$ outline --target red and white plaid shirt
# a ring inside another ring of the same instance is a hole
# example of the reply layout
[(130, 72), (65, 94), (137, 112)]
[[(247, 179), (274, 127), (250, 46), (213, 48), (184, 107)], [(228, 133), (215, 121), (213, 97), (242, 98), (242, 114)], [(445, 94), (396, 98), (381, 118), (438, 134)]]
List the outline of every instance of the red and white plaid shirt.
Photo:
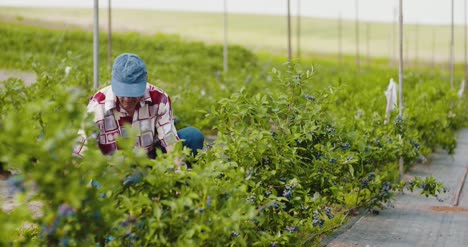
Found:
[[(161, 146), (165, 147), (173, 145), (179, 140), (176, 129), (174, 125), (172, 108), (169, 96), (162, 90), (148, 83), (147, 84), (145, 94), (136, 108), (133, 119), (125, 110), (119, 106), (117, 99), (112, 90), (111, 86), (107, 86), (96, 93), (90, 100), (88, 106), (88, 112), (94, 114), (94, 119), (99, 129), (97, 136), (99, 147), (104, 155), (110, 155), (118, 149), (116, 141), (116, 136), (127, 136), (124, 124), (129, 124), (138, 131), (135, 147), (145, 148), (148, 152), (154, 149), (154, 143), (160, 141)], [(83, 131), (80, 131), (81, 140), (79, 145), (76, 146), (73, 151), (74, 155), (82, 156), (86, 148), (87, 138)]]

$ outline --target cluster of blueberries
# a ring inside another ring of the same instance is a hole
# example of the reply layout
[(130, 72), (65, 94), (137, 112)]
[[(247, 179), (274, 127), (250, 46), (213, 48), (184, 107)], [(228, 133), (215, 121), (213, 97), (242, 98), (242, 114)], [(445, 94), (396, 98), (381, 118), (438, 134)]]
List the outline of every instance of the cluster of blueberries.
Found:
[(368, 187), (370, 182), (374, 180), (375, 176), (375, 173), (374, 172), (370, 172), (368, 176), (369, 177), (364, 178), (361, 182), (361, 186), (362, 188), (366, 188)]

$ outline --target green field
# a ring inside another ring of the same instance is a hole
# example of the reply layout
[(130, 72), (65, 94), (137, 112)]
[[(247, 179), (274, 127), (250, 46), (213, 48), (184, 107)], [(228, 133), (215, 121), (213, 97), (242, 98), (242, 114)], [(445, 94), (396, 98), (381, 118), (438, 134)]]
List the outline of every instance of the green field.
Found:
[[(31, 86), (24, 85), (22, 79), (12, 78), (0, 82), (0, 166), (16, 172), (7, 182), (8, 189), (0, 188), (18, 203), (12, 211), (0, 211), (0, 246), (305, 246), (322, 246), (321, 241), (342, 226), (358, 210), (365, 209), (374, 213), (391, 206), (392, 200), (404, 190), (440, 198), (447, 190), (435, 177), (422, 175), (399, 182), (398, 164), (402, 159), (405, 171), (441, 148), (452, 154), (457, 144), (454, 133), (468, 124), (466, 99), (457, 96), (463, 71), (460, 63), (457, 67), (455, 88), (447, 82), (447, 69), (442, 71), (417, 68), (406, 69), (403, 87), (404, 107), (400, 117), (396, 111), (386, 113), (385, 91), (390, 78), (397, 78), (398, 70), (383, 59), (374, 59), (357, 74), (352, 56), (347, 56), (344, 64), (337, 63), (337, 55), (311, 55), (289, 63), (280, 48), (266, 44), (280, 38), (280, 33), (273, 35), (274, 17), (265, 17), (263, 34), (247, 24), (254, 21), (243, 21), (246, 40), (263, 45), (252, 51), (237, 45), (229, 46), (229, 72), (223, 72), (223, 51), (219, 23), (200, 14), (198, 18), (179, 15), (179, 28), (201, 36), (148, 35), (157, 22), (148, 16), (126, 17), (146, 25), (116, 25), (123, 31), (142, 31), (113, 34), (113, 56), (125, 52), (138, 53), (147, 65), (149, 82), (164, 89), (170, 96), (177, 129), (192, 125), (217, 138), (194, 157), (178, 144), (175, 151), (165, 154), (159, 152), (156, 160), (148, 159), (145, 151), (134, 148), (138, 133), (129, 129), (129, 138), (118, 138), (119, 149), (113, 156), (103, 156), (97, 145), (98, 139), (90, 135), (87, 153), (81, 158), (72, 156), (79, 128), (90, 134), (98, 130), (86, 107), (89, 97), (93, 95), (93, 35), (91, 31), (89, 11), (54, 10), (47, 13), (47, 20), (36, 20), (33, 13), (44, 16), (46, 12), (15, 13), (0, 19), (0, 66), (6, 74), (13, 74), (11, 69), (33, 71), (37, 77)], [(108, 85), (111, 76), (107, 62), (107, 34), (100, 33), (99, 86)], [(29, 206), (37, 202), (43, 205), (31, 214)], [(193, 40), (208, 37), (209, 44)], [(61, 18), (80, 25), (60, 23)], [(159, 19), (166, 28), (171, 21)], [(205, 34), (210, 30), (219, 30), (216, 34)], [(277, 53), (258, 52), (270, 50)]]
[[(223, 43), (223, 15), (212, 13), (174, 12), (147, 10), (132, 10), (114, 9), (112, 14), (113, 24), (113, 30), (119, 32), (138, 32), (146, 34), (165, 33), (176, 34), (187, 39), (204, 41), (210, 43)], [(229, 42), (245, 46), (256, 52), (264, 51), (283, 55), (287, 54), (287, 27), (286, 17), (278, 16), (237, 14), (229, 14)], [(405, 32), (405, 57), (409, 65), (416, 65), (448, 62), (450, 55), (450, 26), (416, 25), (407, 24)], [(9, 22), (24, 22), (32, 24), (58, 28), (65, 28), (77, 27), (91, 30), (93, 20), (92, 9), (17, 8), (7, 7), (1, 7), (0, 12), (1, 20)], [(302, 57), (327, 56), (336, 58), (339, 50), (338, 20), (332, 19), (302, 18), (301, 23), (300, 49)], [(397, 46), (396, 25), (390, 23), (362, 22), (360, 26), (360, 52), (363, 63), (370, 62), (367, 58), (397, 58)], [(343, 30), (342, 37), (342, 50), (345, 55), (352, 56), (356, 55), (355, 24), (353, 20), (344, 20), (342, 24)], [(458, 63), (464, 62), (464, 48), (463, 27), (458, 25), (455, 29), (455, 58)], [(107, 32), (107, 9), (100, 9), (100, 25), (103, 32)], [(296, 17), (292, 18), (293, 49), (294, 55), (297, 56)]]

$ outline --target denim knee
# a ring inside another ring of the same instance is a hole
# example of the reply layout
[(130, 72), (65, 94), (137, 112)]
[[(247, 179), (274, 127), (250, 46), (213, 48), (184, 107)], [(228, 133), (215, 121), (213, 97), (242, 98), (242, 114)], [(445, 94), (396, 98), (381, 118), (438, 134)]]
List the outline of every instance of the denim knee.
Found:
[(197, 150), (202, 149), (203, 149), (204, 140), (204, 136), (201, 132), (201, 131), (196, 128), (192, 127), (187, 127), (182, 129), (177, 132), (179, 138), (183, 140), (183, 146), (187, 147), (191, 150), (193, 155), (197, 155)]

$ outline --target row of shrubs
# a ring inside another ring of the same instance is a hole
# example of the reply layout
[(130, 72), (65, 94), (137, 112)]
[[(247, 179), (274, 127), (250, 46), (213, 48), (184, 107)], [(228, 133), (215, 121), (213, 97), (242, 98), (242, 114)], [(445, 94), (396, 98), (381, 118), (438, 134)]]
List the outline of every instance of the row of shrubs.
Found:
[[(385, 98), (383, 94), (388, 79), (377, 70), (359, 77), (345, 67), (338, 78), (332, 69), (323, 68), (329, 75), (301, 64), (266, 66), (251, 53), (239, 47), (233, 47), (232, 70), (229, 74), (218, 73), (221, 55), (220, 47), (188, 42), (169, 36), (147, 37), (135, 34), (115, 35), (116, 50), (129, 51), (142, 55), (149, 65), (150, 75), (163, 79), (160, 83), (172, 96), (175, 112), (186, 123), (217, 133), (217, 140), (194, 158), (179, 146), (174, 153), (158, 156), (156, 160), (148, 160), (144, 154), (133, 150), (133, 138), (118, 140), (122, 150), (111, 156), (103, 156), (97, 148), (90, 148), (82, 160), (72, 157), (71, 152), (78, 129), (83, 128), (91, 133), (96, 127), (84, 112), (87, 99), (91, 93), (89, 79), (91, 54), (83, 44), (91, 44), (91, 34), (78, 31), (60, 32), (3, 24), (0, 29), (7, 39), (0, 42), (11, 55), (11, 67), (27, 69), (32, 66), (38, 75), (37, 82), (27, 88), (16, 78), (4, 82), (0, 93), (0, 161), (19, 174), (9, 179), (11, 194), (21, 204), (11, 212), (0, 211), (0, 241), (1, 245), (122, 246), (257, 246), (312, 245), (345, 222), (350, 211), (357, 208), (377, 209), (386, 207), (396, 192), (405, 189), (415, 189), (427, 196), (436, 196), (444, 191), (443, 185), (432, 177), (417, 178), (412, 181), (398, 182), (397, 164), (401, 156), (407, 168), (440, 144), (452, 152), (456, 144), (454, 132), (467, 124), (466, 102), (457, 98), (455, 92), (439, 81), (424, 75), (408, 79), (405, 85), (405, 111), (402, 117), (392, 114), (390, 123), (384, 124)], [(58, 39), (53, 59), (49, 58), (50, 52), (25, 47), (27, 42), (37, 48)], [(39, 201), (42, 205), (40, 212), (33, 213), (27, 208), (30, 201)], [(193, 169), (186, 169), (185, 162), (194, 163)], [(65, 67), (72, 67), (71, 73), (65, 74)], [(151, 56), (151, 51), (158, 51), (159, 56)], [(24, 55), (27, 50), (30, 57), (23, 61)], [(97, 144), (93, 140), (88, 145), (92, 147)]]

